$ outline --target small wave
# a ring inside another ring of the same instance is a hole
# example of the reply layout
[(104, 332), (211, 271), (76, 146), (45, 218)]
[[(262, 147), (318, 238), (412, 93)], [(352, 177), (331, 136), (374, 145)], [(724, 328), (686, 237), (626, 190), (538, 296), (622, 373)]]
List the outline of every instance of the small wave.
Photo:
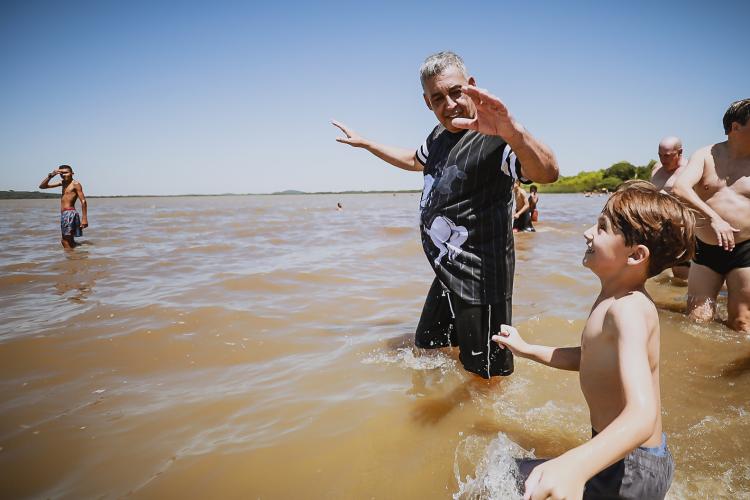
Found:
[(366, 358), (361, 361), (365, 364), (395, 364), (399, 365), (403, 368), (418, 370), (432, 370), (438, 368), (448, 369), (456, 367), (456, 362), (444, 353), (440, 352), (432, 352), (428, 354), (420, 354), (418, 350), (410, 347), (398, 348), (395, 352), (383, 352), (383, 351), (372, 353)]
[[(470, 436), (460, 442), (455, 452), (454, 461), (454, 474), (459, 489), (453, 494), (453, 500), (466, 499), (521, 499), (518, 489), (518, 469), (515, 458), (532, 458), (531, 454), (500, 432), (482, 452), (482, 447), (485, 441), (477, 436)], [(481, 452), (482, 456), (478, 463), (476, 458)]]

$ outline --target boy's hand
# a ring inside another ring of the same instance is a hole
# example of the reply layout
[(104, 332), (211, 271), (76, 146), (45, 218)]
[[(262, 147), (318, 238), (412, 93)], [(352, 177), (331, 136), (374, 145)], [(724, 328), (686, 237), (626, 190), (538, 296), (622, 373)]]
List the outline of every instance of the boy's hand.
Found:
[(499, 344), (501, 348), (508, 347), (512, 353), (521, 356), (527, 352), (529, 346), (523, 339), (518, 332), (517, 329), (509, 325), (502, 324), (500, 331), (498, 334), (492, 336), (492, 340)]
[(88, 222), (84, 220), (85, 221), (82, 221), (80, 225), (82, 230), (88, 227)]
[(524, 500), (553, 499), (581, 500), (586, 480), (577, 475), (575, 465), (568, 463), (561, 457), (543, 463), (534, 468), (525, 483)]

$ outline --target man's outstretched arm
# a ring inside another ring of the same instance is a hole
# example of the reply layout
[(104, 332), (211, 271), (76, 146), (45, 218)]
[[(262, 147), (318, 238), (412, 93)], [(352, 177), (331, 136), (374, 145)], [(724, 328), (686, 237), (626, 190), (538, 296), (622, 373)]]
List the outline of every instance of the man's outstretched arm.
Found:
[(483, 134), (501, 136), (510, 146), (521, 163), (524, 177), (530, 180), (541, 183), (550, 183), (556, 181), (559, 175), (559, 168), (553, 153), (548, 147), (535, 138), (519, 123), (512, 117), (504, 104), (498, 98), (487, 91), (473, 86), (464, 86), (461, 90), (472, 98), (477, 108), (477, 114), (473, 119), (463, 118), (453, 118), (452, 123), (455, 127), (475, 130)]
[(334, 120), (331, 123), (345, 134), (345, 137), (338, 137), (335, 141), (367, 150), (379, 158), (399, 168), (410, 171), (423, 171), (423, 166), (417, 159), (414, 150), (378, 144), (364, 138), (345, 125)]
[(59, 173), (58, 169), (51, 171), (40, 183), (39, 189), (47, 189), (57, 187), (59, 187), (63, 184), (60, 182), (49, 184), (49, 181), (53, 178)]

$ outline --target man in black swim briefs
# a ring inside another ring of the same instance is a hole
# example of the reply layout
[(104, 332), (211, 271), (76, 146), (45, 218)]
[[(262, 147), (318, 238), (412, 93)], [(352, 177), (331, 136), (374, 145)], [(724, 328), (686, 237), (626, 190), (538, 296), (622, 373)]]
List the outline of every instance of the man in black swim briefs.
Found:
[(417, 151), (378, 144), (364, 138), (341, 123), (333, 122), (345, 135), (336, 141), (367, 150), (390, 164), (405, 170), (424, 172), (424, 187), (420, 203), (420, 226), (423, 249), (436, 275), (428, 294), (416, 332), (415, 342), (418, 347), (435, 348), (459, 345), (460, 359), (465, 369), (484, 378), (513, 373), (512, 353), (490, 341), (492, 333), (511, 321), (511, 304), (515, 258), (511, 227), (513, 211), (512, 186), (515, 179), (548, 183), (557, 179), (559, 170), (552, 152), (528, 133), (511, 115), (500, 100), (475, 86), (475, 79), (469, 76), (461, 58), (452, 52), (441, 52), (427, 57), (420, 70), (424, 101), (439, 122)]
[(687, 201), (696, 208), (703, 217), (698, 222), (696, 229), (697, 240), (696, 255), (691, 266), (688, 283), (688, 314), (692, 319), (703, 322), (712, 320), (715, 314), (717, 294), (726, 280), (728, 295), (728, 327), (750, 333), (750, 100), (744, 99), (732, 103), (723, 117), (724, 130), (728, 137), (727, 141), (704, 147), (693, 154), (683, 172), (679, 174), (674, 186), (673, 193)]

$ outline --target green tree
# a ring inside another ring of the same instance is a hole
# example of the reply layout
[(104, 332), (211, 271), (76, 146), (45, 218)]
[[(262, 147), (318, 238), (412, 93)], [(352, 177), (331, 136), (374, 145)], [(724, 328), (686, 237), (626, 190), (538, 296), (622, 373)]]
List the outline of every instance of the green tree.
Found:
[(604, 178), (610, 177), (614, 177), (619, 178), (622, 182), (634, 178), (636, 174), (636, 167), (630, 163), (622, 161), (614, 164), (603, 172)]

